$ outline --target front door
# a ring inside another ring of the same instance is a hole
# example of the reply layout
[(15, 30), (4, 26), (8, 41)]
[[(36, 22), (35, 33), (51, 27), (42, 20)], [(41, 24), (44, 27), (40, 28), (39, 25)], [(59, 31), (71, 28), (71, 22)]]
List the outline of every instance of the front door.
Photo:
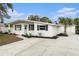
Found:
[(24, 32), (26, 35), (27, 29), (27, 25), (25, 25), (24, 28)]

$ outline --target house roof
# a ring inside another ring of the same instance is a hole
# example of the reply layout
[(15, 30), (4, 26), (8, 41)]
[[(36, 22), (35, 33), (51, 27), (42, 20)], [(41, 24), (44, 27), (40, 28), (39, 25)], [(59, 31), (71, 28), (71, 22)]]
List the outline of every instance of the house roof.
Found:
[(58, 26), (62, 26), (59, 24), (50, 23), (37, 21), (25, 20), (27, 21), (23, 20), (17, 20), (13, 22), (8, 23), (10, 24), (14, 24), (21, 23), (34, 23), (45, 24)]

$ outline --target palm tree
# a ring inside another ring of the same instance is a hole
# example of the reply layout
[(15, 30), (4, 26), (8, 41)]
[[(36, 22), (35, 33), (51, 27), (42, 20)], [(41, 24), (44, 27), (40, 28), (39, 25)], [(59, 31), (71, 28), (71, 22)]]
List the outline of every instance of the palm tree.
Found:
[(79, 25), (79, 18), (75, 18), (74, 20), (74, 24), (77, 25)]
[(41, 23), (42, 22), (46, 22), (51, 23), (53, 22), (47, 17), (44, 17), (40, 18)]
[(12, 9), (13, 12), (13, 7), (11, 3), (0, 3), (0, 15), (1, 23), (3, 23), (3, 18), (5, 17), (6, 18), (10, 18), (7, 16), (9, 16), (7, 12), (8, 8)]
[(64, 34), (67, 34), (67, 27), (68, 25), (72, 25), (73, 23), (72, 24), (72, 19), (70, 18), (59, 17), (59, 23), (64, 25)]
[(76, 34), (79, 34), (79, 18), (75, 18), (74, 20), (74, 24), (77, 26), (75, 26)]

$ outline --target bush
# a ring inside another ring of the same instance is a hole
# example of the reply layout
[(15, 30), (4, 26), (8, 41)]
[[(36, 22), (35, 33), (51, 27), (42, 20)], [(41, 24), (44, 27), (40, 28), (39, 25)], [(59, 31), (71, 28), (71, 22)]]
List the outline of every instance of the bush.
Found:
[(25, 35), (26, 37), (29, 36), (27, 33)]
[(1, 32), (0, 30), (0, 34), (3, 34), (2, 30)]
[(50, 38), (54, 39), (57, 39), (59, 37), (57, 36), (54, 36)]
[(8, 34), (8, 32), (4, 32), (0, 31), (0, 34)]
[(75, 33), (78, 34), (79, 34), (79, 25), (76, 25), (75, 28)]
[(32, 37), (31, 33), (27, 34), (27, 32), (24, 36), (23, 34), (22, 36), (30, 38)]
[(79, 34), (79, 30), (76, 30), (75, 33), (78, 34)]
[(11, 31), (12, 30), (8, 30), (9, 34)]
[(27, 37), (26, 35), (22, 34), (22, 36)]
[(59, 34), (56, 35), (58, 36), (68, 36), (68, 35), (63, 33), (59, 33)]
[(8, 32), (4, 32), (3, 34), (8, 34)]
[(42, 33), (38, 33), (39, 36), (42, 36)]
[(29, 33), (29, 36), (32, 37), (32, 35), (33, 34)]

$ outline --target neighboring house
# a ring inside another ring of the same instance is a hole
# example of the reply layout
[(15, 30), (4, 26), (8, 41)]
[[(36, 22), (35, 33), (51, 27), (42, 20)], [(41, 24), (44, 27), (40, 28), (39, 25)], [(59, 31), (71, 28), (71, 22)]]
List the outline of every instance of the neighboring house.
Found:
[[(44, 36), (44, 37), (51, 37), (63, 32), (65, 30), (63, 29), (64, 27), (62, 25), (58, 25), (58, 24), (51, 24), (51, 23), (39, 22), (39, 21), (30, 21), (30, 20), (24, 21), (24, 20), (17, 20), (17, 21), (15, 21), (8, 24), (8, 29), (11, 33), (19, 34), (20, 35), (28, 33), (27, 34), (30, 34), (34, 36)], [(70, 28), (70, 32), (74, 33), (75, 30), (75, 28), (74, 28), (75, 26), (72, 27), (72, 26), (69, 27)], [(73, 29), (71, 30), (71, 29)], [(72, 30), (74, 30), (72, 31)]]
[(8, 30), (6, 26), (6, 24), (0, 23), (0, 32), (4, 33), (7, 32), (8, 32)]

